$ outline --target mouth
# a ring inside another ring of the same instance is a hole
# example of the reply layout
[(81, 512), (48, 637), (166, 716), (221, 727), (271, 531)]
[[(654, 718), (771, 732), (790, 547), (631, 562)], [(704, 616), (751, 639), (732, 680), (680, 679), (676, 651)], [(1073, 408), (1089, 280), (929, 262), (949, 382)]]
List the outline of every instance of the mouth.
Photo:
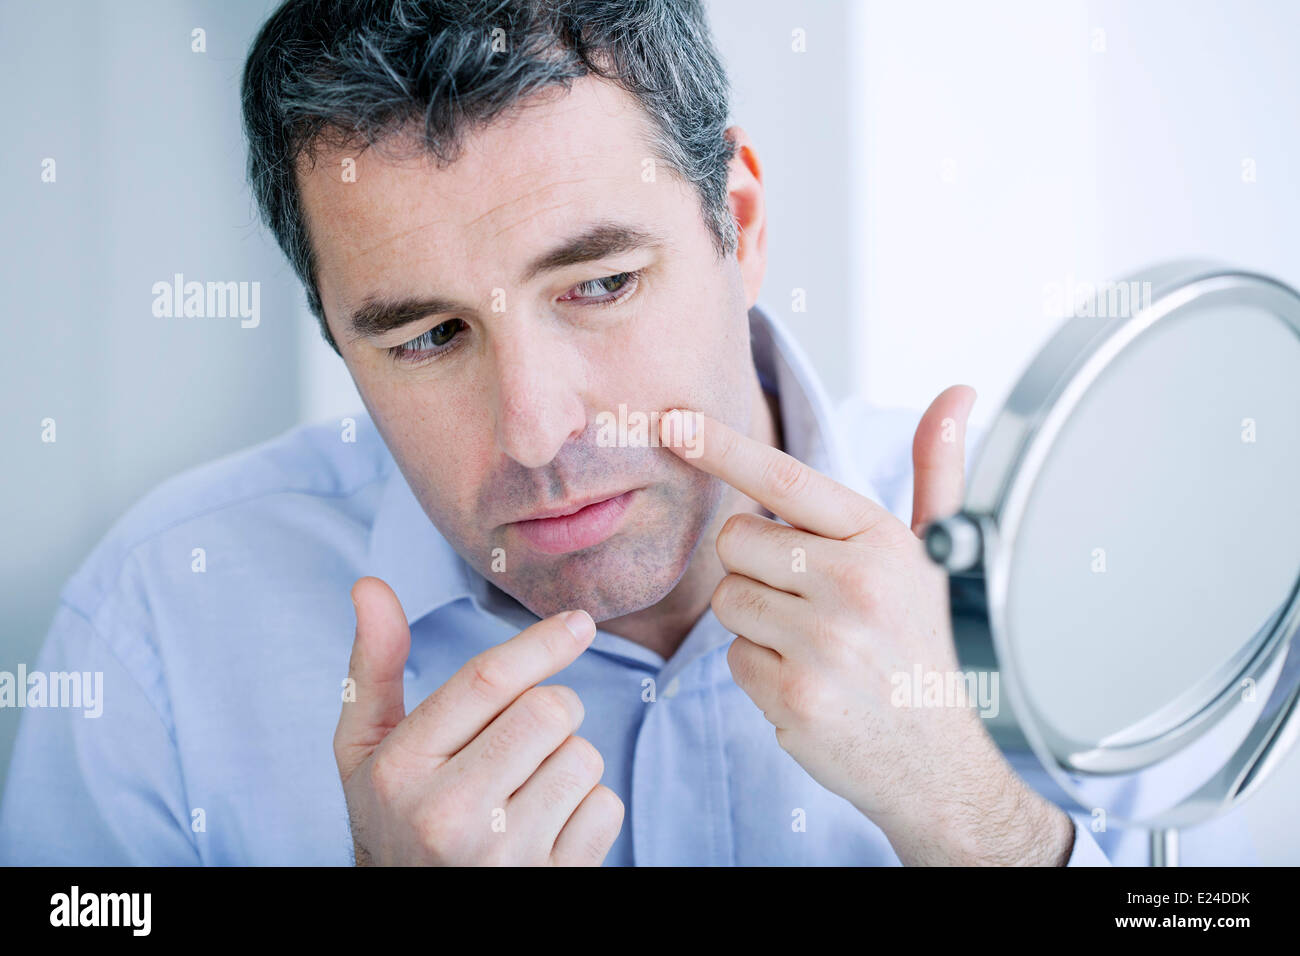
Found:
[(533, 517), (510, 524), (532, 548), (545, 554), (564, 554), (592, 547), (605, 541), (617, 531), (633, 497), (641, 489), (633, 489), (620, 494), (540, 512)]

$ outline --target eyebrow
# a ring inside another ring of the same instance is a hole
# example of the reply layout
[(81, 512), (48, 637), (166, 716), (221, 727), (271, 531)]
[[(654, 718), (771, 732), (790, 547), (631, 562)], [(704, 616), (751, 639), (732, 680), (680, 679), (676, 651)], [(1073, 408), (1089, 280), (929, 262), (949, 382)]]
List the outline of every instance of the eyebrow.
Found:
[[(629, 225), (612, 221), (601, 221), (537, 256), (525, 267), (519, 279), (520, 284), (526, 283), (543, 273), (644, 248), (658, 248), (666, 244), (664, 237)], [(452, 299), (440, 296), (421, 296), (391, 299), (371, 294), (352, 314), (348, 323), (353, 338), (374, 338), (430, 315), (449, 312), (470, 311), (471, 307)]]

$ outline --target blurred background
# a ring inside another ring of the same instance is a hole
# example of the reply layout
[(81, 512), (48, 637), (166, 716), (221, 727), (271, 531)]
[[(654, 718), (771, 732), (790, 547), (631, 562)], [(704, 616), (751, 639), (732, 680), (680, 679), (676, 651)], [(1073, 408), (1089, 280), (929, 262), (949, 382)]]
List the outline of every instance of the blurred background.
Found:
[[(761, 302), (793, 328), (836, 398), (857, 393), (878, 404), (922, 408), (947, 385), (964, 381), (980, 392), (973, 420), (988, 423), (1021, 370), (1083, 290), (1159, 260), (1208, 255), (1300, 284), (1300, 62), (1294, 57), (1300, 6), (1286, 0), (1097, 2), (878, 0), (709, 0), (710, 17), (734, 86), (733, 116), (756, 143), (767, 191), (769, 268)], [(43, 4), (4, 0), (0, 4), (0, 103), (9, 119), (9, 144), (0, 153), (0, 270), (5, 348), (0, 355), (3, 538), (0, 554), (0, 671), (34, 661), (63, 584), (119, 514), (162, 478), (309, 422), (361, 408), (342, 363), (323, 343), (290, 269), (258, 220), (246, 185), (238, 90), (244, 54), (274, 3), (262, 0), (124, 0)], [(260, 324), (155, 317), (153, 285), (178, 273), (192, 280), (260, 283)], [(1242, 808), (1262, 863), (1300, 864), (1300, 827), (1292, 810), (1300, 779), (1300, 752)], [(0, 785), (20, 711), (0, 708)], [(46, 418), (57, 422), (57, 442), (40, 439)]]

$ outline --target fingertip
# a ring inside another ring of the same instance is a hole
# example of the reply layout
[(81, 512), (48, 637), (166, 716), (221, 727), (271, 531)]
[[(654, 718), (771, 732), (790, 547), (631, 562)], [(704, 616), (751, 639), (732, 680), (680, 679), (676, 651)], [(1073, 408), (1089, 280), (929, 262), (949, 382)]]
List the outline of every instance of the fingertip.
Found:
[(679, 457), (687, 459), (696, 459), (702, 455), (703, 432), (706, 426), (706, 416), (700, 412), (682, 408), (671, 408), (661, 416), (659, 426), (659, 444)]
[(372, 589), (377, 585), (388, 587), (381, 579), (367, 575), (357, 579), (351, 589), (351, 595), (354, 605), (357, 605), (367, 591)]
[(956, 427), (958, 434), (964, 434), (977, 394), (972, 386), (961, 384), (948, 386), (935, 398), (923, 414), (918, 425), (913, 447), (914, 454), (928, 449), (932, 441), (935, 430)]
[(403, 638), (409, 640), (409, 626), (400, 600), (390, 586), (380, 578), (366, 575), (355, 582), (350, 592), (356, 615), (357, 635), (360, 639), (364, 633), (369, 637), (378, 634), (399, 642)]
[(681, 446), (681, 437), (684, 432), (686, 417), (681, 409), (673, 408), (664, 413), (660, 418), (659, 427), (659, 444), (677, 454)]
[(940, 398), (949, 398), (955, 394), (961, 397), (962, 406), (967, 412), (973, 406), (979, 395), (973, 387), (967, 384), (958, 384), (949, 387), (941, 394)]
[(585, 642), (593, 638), (596, 632), (596, 627), (593, 617), (583, 609), (577, 609), (563, 613), (561, 619), (565, 626), (575, 638)]

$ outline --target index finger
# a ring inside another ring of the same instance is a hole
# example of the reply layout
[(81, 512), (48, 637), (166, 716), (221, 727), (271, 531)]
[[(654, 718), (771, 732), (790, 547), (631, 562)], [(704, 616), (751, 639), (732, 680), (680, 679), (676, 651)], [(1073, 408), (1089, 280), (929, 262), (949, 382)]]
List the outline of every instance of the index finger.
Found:
[(785, 452), (748, 437), (702, 413), (675, 408), (661, 418), (660, 443), (692, 465), (726, 482), (795, 527), (826, 538), (847, 539), (868, 531), (885, 521), (898, 521), (886, 509), (811, 468)]
[(579, 610), (559, 613), (536, 623), (510, 639), (492, 647), (470, 659), (437, 690), (427, 696), (387, 737), (403, 751), (431, 761), (445, 760), (456, 754), (524, 692), (572, 663), (590, 643), (597, 630), (588, 612)]

